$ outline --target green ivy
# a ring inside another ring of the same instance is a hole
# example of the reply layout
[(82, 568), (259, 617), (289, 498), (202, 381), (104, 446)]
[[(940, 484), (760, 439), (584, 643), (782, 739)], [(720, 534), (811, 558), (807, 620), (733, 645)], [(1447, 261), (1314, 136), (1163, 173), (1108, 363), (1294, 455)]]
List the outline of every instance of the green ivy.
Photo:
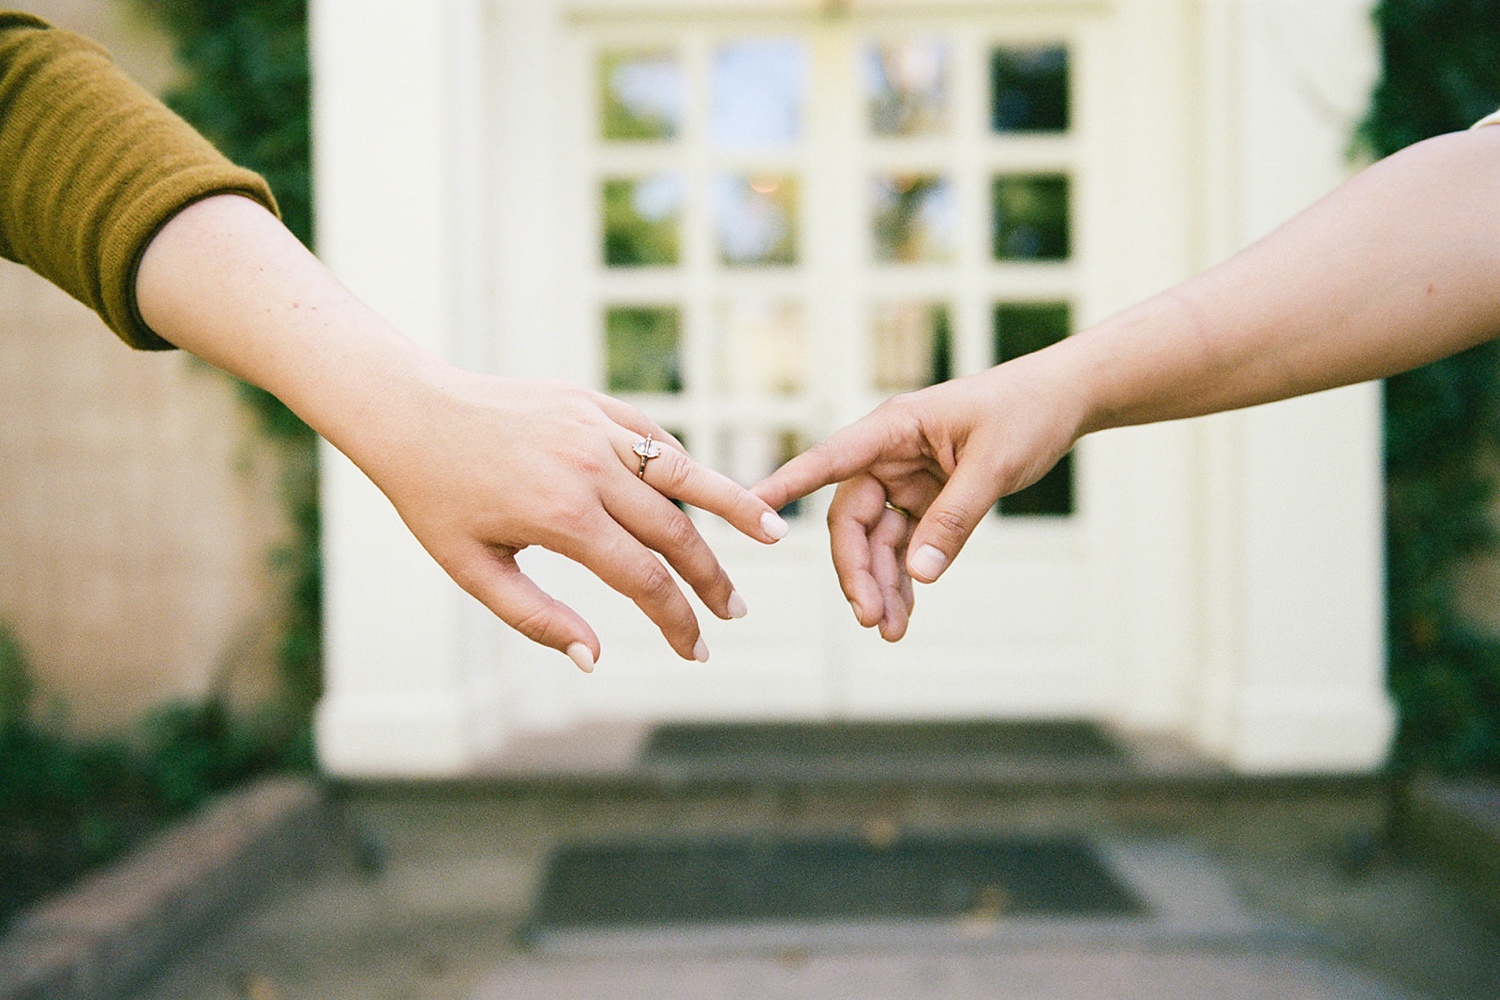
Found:
[[(1500, 449), (1500, 345), (1494, 342), (1386, 381), (1385, 422), (1390, 686), (1401, 712), (1393, 762), (1398, 769), (1429, 768), (1450, 772), (1500, 772), (1500, 641), (1465, 621), (1455, 604), (1455, 569), (1465, 560), (1494, 548), (1497, 539), (1490, 513), (1496, 486), (1493, 464)], [(1382, 0), (1374, 14), (1382, 39), (1383, 71), (1358, 139), (1370, 152), (1382, 156), (1431, 136), (1463, 129), (1500, 106), (1500, 0)]]
[[(166, 96), (167, 103), (213, 142), (232, 160), (261, 174), (272, 187), (287, 227), (310, 247), (313, 239), (310, 173), (309, 84), (306, 0), (134, 0), (135, 4), (174, 37), (181, 76)], [(282, 496), (295, 532), (292, 543), (271, 554), (284, 581), (289, 612), (280, 652), (288, 710), (306, 719), (321, 691), (321, 569), (319, 557), (320, 515), (318, 505), (314, 433), (271, 394), (242, 383), (243, 396), (259, 416), (263, 429), (284, 451)]]
[(59, 713), (45, 719), (37, 710), (35, 691), (20, 645), (5, 626), (0, 623), (0, 930), (19, 908), (69, 884), (82, 873), (113, 858), (156, 829), (198, 807), (211, 796), (268, 771), (311, 770), (314, 754), (304, 726), (288, 732), (284, 716), (273, 711), (250, 719), (238, 718), (215, 699), (192, 705), (170, 705), (148, 715), (128, 738), (81, 738), (68, 734)]

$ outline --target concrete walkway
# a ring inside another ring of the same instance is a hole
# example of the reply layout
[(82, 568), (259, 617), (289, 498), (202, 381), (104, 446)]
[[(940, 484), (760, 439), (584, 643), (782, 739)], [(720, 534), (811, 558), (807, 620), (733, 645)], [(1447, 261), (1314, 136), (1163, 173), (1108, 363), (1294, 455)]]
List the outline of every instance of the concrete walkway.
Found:
[(1017, 952), (985, 950), (906, 950), (664, 961), (647, 957), (555, 963), (519, 962), (482, 985), (476, 996), (498, 1000), (540, 1000), (566, 997), (623, 1000), (907, 1000), (1159, 1000), (1166, 998), (1229, 1000), (1395, 1000), (1403, 995), (1318, 959), (1273, 953), (1215, 954), (1192, 950), (1030, 948)]
[[(1493, 1000), (1500, 995), (1500, 786), (1429, 784), (1407, 789), (1394, 810), (1393, 787), (1379, 778), (1242, 778), (1159, 740), (1087, 731), (1074, 724), (783, 725), (580, 731), (516, 746), (481, 779), (325, 788), (309, 781), (273, 780), (244, 789), (20, 917), (0, 944), (2, 1000), (243, 1000), (639, 998), (986, 998), (1290, 1000)], [(570, 861), (537, 906), (548, 862), (563, 846)], [(651, 924), (681, 912), (763, 922)], [(937, 917), (852, 921), (840, 912), (891, 913), (890, 907)], [(622, 860), (624, 844), (650, 847)], [(629, 913), (629, 925), (599, 919)]]
[[(134, 998), (293, 1000), (424, 998), (462, 1000), (737, 998), (1051, 998), (1087, 1000), (1182, 997), (1221, 1000), (1491, 1000), (1500, 994), (1500, 935), (1440, 873), (1377, 846), (1386, 811), (1383, 789), (1373, 783), (1102, 785), (1061, 790), (1034, 785), (777, 788), (731, 785), (674, 788), (564, 782), (346, 788), (340, 805), (363, 834), (362, 862), (284, 888), (168, 967)], [(808, 934), (707, 931), (634, 940), (572, 940), (525, 948), (520, 938), (550, 848), (565, 841), (670, 832), (873, 830), (893, 827), (903, 831), (1086, 832), (1157, 858), (1158, 876), (1180, 879), (1177, 922), (1103, 934), (1057, 925), (826, 927)]]

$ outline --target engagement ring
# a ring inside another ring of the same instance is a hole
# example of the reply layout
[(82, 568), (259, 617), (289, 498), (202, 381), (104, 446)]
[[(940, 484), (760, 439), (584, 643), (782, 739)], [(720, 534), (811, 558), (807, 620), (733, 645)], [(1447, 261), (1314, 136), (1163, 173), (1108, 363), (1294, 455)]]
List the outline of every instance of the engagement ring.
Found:
[(643, 479), (647, 464), (652, 459), (659, 456), (662, 450), (660, 444), (653, 441), (652, 435), (648, 434), (644, 439), (636, 442), (632, 449), (635, 455), (639, 456), (640, 460), (637, 472), (638, 477)]

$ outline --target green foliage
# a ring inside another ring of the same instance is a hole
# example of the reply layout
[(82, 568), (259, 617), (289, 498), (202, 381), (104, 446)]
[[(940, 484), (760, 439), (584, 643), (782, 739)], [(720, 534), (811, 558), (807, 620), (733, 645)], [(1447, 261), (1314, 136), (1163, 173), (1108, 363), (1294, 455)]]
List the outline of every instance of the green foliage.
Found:
[(609, 179), (603, 183), (604, 258), (606, 265), (612, 267), (678, 264), (680, 252), (678, 229), (680, 218), (676, 209), (657, 218), (645, 216), (636, 205), (638, 187), (642, 182), (631, 179)]
[(77, 739), (68, 737), (58, 723), (37, 722), (32, 682), (17, 642), (0, 624), (0, 928), (18, 908), (64, 886), (92, 867), (109, 861), (145, 835), (202, 804), (208, 798), (262, 772), (313, 769), (313, 758), (305, 727), (288, 732), (285, 715), (276, 712), (248, 721), (235, 718), (221, 702), (168, 706), (148, 716), (132, 739)]
[[(306, 0), (134, 0), (135, 5), (165, 28), (176, 41), (176, 56), (183, 75), (166, 96), (167, 103), (211, 140), (232, 160), (264, 175), (275, 194), (285, 223), (305, 244), (312, 245), (313, 225), (310, 178), (309, 79)], [(321, 597), (315, 439), (313, 432), (275, 397), (254, 386), (242, 385), (244, 398), (256, 413), (266, 434), (283, 446), (283, 500), (295, 530), (294, 542), (271, 555), (287, 590), (288, 616), (281, 652), (288, 710), (306, 717), (321, 690)]]
[[(1500, 452), (1500, 344), (1491, 343), (1389, 380), (1386, 385), (1387, 522), (1390, 684), (1402, 712), (1394, 757), (1397, 768), (1429, 767), (1449, 771), (1500, 771), (1500, 642), (1467, 624), (1454, 606), (1454, 571), (1462, 560), (1493, 548), (1497, 537), (1489, 512), (1495, 490), (1494, 459)], [(1374, 14), (1382, 35), (1383, 73), (1358, 139), (1372, 154), (1385, 155), (1430, 136), (1462, 129), (1500, 106), (1500, 0), (1383, 0)]]
[(312, 236), (306, 0), (135, 0), (136, 4), (172, 34), (183, 78), (168, 94), (166, 102), (236, 162), (262, 174), (274, 190), (287, 226), (309, 246)]
[(25, 721), (34, 690), (34, 685), (26, 669), (19, 644), (6, 626), (0, 622), (0, 734)]

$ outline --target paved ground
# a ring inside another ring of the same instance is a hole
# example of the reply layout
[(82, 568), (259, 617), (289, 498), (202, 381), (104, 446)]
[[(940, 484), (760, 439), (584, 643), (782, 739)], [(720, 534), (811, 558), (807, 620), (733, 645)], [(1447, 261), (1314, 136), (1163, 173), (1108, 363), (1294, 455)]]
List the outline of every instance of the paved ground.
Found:
[[(134, 998), (274, 1000), (417, 998), (480, 1000), (551, 998), (957, 998), (1214, 998), (1218, 1000), (1491, 1000), (1500, 995), (1500, 929), (1483, 919), (1449, 881), (1421, 864), (1378, 847), (1385, 802), (1372, 786), (1287, 788), (1273, 794), (1102, 788), (950, 788), (772, 789), (732, 786), (678, 789), (513, 783), (484, 786), (352, 789), (343, 804), (367, 840), (363, 868), (354, 865), (287, 888), (169, 967)], [(547, 852), (562, 840), (673, 831), (875, 831), (900, 830), (1084, 831), (1167, 858), (1160, 870), (1185, 875), (1179, 899), (1200, 905), (1208, 933), (1192, 934), (1191, 917), (1166, 931), (1091, 936), (1061, 927), (1056, 934), (1007, 927), (887, 927), (878, 935), (832, 932), (795, 937), (755, 935), (585, 943), (526, 950), (518, 940)]]

